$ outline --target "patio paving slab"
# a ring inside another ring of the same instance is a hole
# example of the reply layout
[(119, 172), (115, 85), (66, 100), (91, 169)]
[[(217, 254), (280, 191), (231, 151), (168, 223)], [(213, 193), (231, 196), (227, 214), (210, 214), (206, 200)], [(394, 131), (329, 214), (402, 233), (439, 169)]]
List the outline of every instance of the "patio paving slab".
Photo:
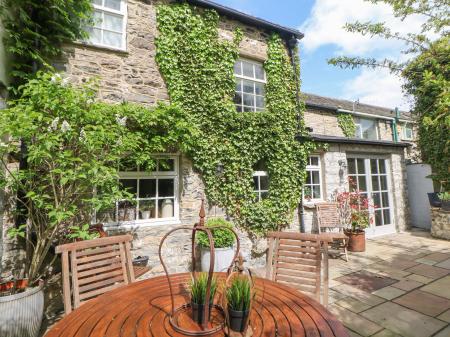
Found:
[(438, 253), (433, 253), (424, 257), (424, 258), (438, 262), (440, 262), (444, 261), (448, 259), (450, 259), (450, 254), (437, 252)]
[(392, 286), (402, 290), (409, 291), (424, 285), (423, 283), (415, 281), (408, 279), (404, 279), (396, 283), (392, 284)]
[(432, 337), (449, 337), (450, 335), (450, 325), (448, 325), (448, 326)]
[(371, 306), (374, 306), (382, 303), (385, 302), (385, 299), (379, 297), (371, 294), (359, 289), (349, 285), (343, 284), (342, 284), (336, 288), (333, 288), (333, 290), (350, 297), (357, 298), (358, 300)]
[(358, 313), (366, 310), (372, 307), (372, 306), (357, 299), (352, 297), (347, 297), (345, 298), (340, 300), (336, 302), (336, 304), (351, 311), (355, 313)]
[(420, 264), (418, 265), (405, 270), (407, 272), (408, 272), (424, 276), (430, 278), (434, 278), (434, 279), (443, 277), (447, 275), (450, 271), (446, 269), (437, 267), (424, 264)]
[(450, 323), (450, 310), (448, 310), (441, 314), (442, 315), (437, 316), (437, 318), (443, 321)]
[(382, 264), (386, 264), (388, 267), (397, 269), (402, 270), (418, 265), (419, 264), (415, 261), (410, 260), (402, 258), (394, 258), (394, 259), (386, 261)]
[(372, 294), (386, 299), (389, 300), (391, 300), (405, 294), (405, 291), (394, 287), (389, 286), (372, 292)]
[(406, 277), (406, 278), (414, 281), (420, 282), (424, 284), (426, 284), (430, 283), (434, 281), (434, 279), (426, 277), (421, 275), (415, 274), (411, 274), (407, 276)]
[(388, 329), (405, 337), (429, 337), (447, 325), (445, 322), (439, 320), (422, 314), (410, 309), (405, 308), (395, 303), (390, 302), (386, 302), (361, 313), (362, 316)]
[(450, 308), (450, 300), (419, 290), (415, 290), (393, 300), (394, 302), (414, 310), (430, 316), (437, 316), (445, 311)]
[(330, 306), (329, 310), (337, 316), (343, 323), (347, 328), (363, 336), (370, 336), (379, 331), (383, 330), (383, 327), (367, 319), (344, 308), (338, 306), (332, 305), (334, 306)]
[(435, 266), (442, 268), (449, 269), (450, 269), (450, 259), (446, 259), (448, 260), (445, 260), (436, 264)]
[(447, 298), (445, 299), (450, 299), (450, 275), (435, 281), (419, 289), (438, 296), (439, 296)]
[(367, 292), (372, 292), (376, 290), (380, 289), (397, 282), (396, 280), (388, 277), (365, 271), (361, 271), (343, 276), (336, 279), (339, 282), (350, 285), (357, 288)]
[(402, 337), (402, 336), (395, 333), (389, 330), (385, 329), (381, 331), (372, 336), (373, 337)]
[(437, 262), (434, 260), (430, 260), (426, 258), (421, 258), (414, 261), (422, 264), (424, 264), (431, 265), (431, 266), (436, 264)]

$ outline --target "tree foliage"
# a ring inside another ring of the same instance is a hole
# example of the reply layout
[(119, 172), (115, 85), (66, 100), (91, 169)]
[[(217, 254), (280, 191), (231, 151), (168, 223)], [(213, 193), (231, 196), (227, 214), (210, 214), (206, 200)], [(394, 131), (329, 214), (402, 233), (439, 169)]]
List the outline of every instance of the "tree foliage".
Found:
[(64, 42), (74, 41), (86, 37), (86, 33), (82, 27), (91, 21), (92, 7), (92, 0), (2, 0), (0, 4), (0, 18), (5, 29), (4, 43), (7, 51), (11, 54), (13, 85), (16, 87), (40, 69), (51, 68), (51, 63), (61, 52), (61, 47)]
[(415, 105), (413, 110), (419, 127), (419, 144), (424, 161), (432, 166), (435, 180), (441, 182), (444, 189), (448, 189), (450, 184), (450, 141), (449, 136), (450, 114), (449, 110), (450, 102), (449, 70), (450, 56), (449, 44), (450, 4), (449, 0), (367, 0), (375, 4), (383, 3), (391, 6), (395, 17), (403, 20), (409, 16), (418, 14), (426, 18), (419, 33), (411, 33), (401, 34), (393, 31), (384, 23), (362, 22), (348, 23), (344, 26), (347, 31), (401, 42), (406, 46), (402, 53), (408, 55), (405, 62), (400, 62), (389, 59), (379, 59), (368, 57), (355, 57), (341, 56), (330, 59), (329, 63), (338, 67), (354, 69), (359, 67), (380, 68), (386, 68), (405, 79), (404, 92), (413, 96)]
[[(306, 142), (302, 144), (294, 140), (298, 131), (297, 118), (301, 109), (296, 100), (296, 92), (298, 84), (284, 44), (279, 35), (272, 35), (268, 42), (268, 58), (264, 65), (267, 76), (266, 95), (266, 111), (254, 113), (237, 113), (233, 100), (235, 85), (233, 69), (242, 35), (241, 30), (236, 30), (232, 41), (225, 41), (219, 38), (218, 31), (219, 15), (213, 10), (199, 11), (185, 4), (160, 5), (157, 14), (157, 23), (160, 34), (156, 41), (157, 49), (156, 59), (167, 85), (172, 103), (178, 105), (200, 132), (190, 138), (188, 152), (193, 161), (195, 168), (201, 172), (209, 201), (225, 209), (238, 226), (254, 234), (261, 234), (287, 225), (300, 198), (302, 185), (305, 178), (306, 159), (313, 144)], [(253, 176), (254, 166), (259, 162), (264, 162), (270, 177), (269, 195), (267, 199), (258, 201), (254, 192)], [(217, 167), (224, 168), (218, 173)], [(304, 131), (303, 125), (299, 131)]]
[[(23, 206), (27, 221), (10, 231), (10, 235), (27, 239), (27, 275), (33, 282), (50, 270), (51, 263), (45, 263), (50, 247), (78, 234), (83, 237), (94, 212), (109, 208), (117, 200), (132, 196), (119, 188), (118, 177), (119, 161), (126, 159), (137, 163), (142, 167), (150, 169), (156, 164), (151, 154), (179, 149), (183, 135), (193, 132), (178, 109), (171, 106), (159, 105), (152, 109), (129, 104), (111, 105), (95, 102), (95, 89), (91, 85), (80, 87), (72, 86), (59, 76), (38, 72), (37, 77), (19, 88), (20, 98), (10, 102), (10, 108), (3, 110), (0, 119), (0, 135), (6, 140), (1, 143), (2, 168), (0, 178), (1, 187), (5, 189), (13, 200), (18, 200)], [(21, 170), (14, 169), (14, 163), (21, 152), (18, 145), (21, 140), (27, 145), (26, 168)], [(17, 191), (23, 191), (25, 198), (17, 198)], [(69, 232), (75, 226), (80, 230)]]

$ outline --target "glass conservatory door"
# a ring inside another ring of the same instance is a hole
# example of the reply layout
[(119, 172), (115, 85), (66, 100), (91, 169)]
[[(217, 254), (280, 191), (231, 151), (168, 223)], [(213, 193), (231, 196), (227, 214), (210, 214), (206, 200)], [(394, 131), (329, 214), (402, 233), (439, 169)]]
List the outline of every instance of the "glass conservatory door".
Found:
[(368, 197), (371, 205), (377, 207), (371, 207), (370, 212), (371, 222), (370, 227), (365, 230), (368, 237), (386, 234), (395, 232), (395, 228), (392, 215), (392, 198), (390, 190), (390, 183), (388, 173), (388, 162), (386, 159), (374, 158), (358, 158), (348, 158), (348, 175), (351, 180), (350, 190), (358, 190), (362, 192), (364, 196)]

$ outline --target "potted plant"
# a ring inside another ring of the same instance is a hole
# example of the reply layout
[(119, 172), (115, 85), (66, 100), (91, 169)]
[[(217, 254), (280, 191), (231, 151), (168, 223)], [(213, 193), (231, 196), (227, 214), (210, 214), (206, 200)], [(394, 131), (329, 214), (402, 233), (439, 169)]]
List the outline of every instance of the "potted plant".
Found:
[[(196, 278), (192, 277), (189, 286), (191, 299), (192, 319), (199, 324), (201, 324), (205, 321), (204, 312), (206, 301), (206, 294), (208, 278), (208, 273), (203, 272), (198, 274)], [(215, 294), (217, 289), (217, 280), (215, 276), (212, 277), (210, 290), (209, 305), (208, 320), (210, 319), (211, 311)]]
[(252, 298), (252, 288), (251, 283), (248, 277), (239, 275), (233, 278), (230, 285), (226, 290), (227, 308), (230, 329), (234, 331), (241, 332), (245, 331), (247, 326), (250, 309)]
[[(226, 271), (233, 261), (234, 255), (234, 251), (233, 246), (235, 242), (235, 236), (232, 231), (224, 228), (214, 229), (216, 227), (226, 227), (232, 229), (234, 225), (222, 218), (213, 218), (206, 221), (206, 226), (212, 229), (212, 233), (214, 242), (215, 253), (214, 272), (221, 272)], [(201, 269), (206, 272), (209, 271), (210, 259), (210, 252), (208, 236), (203, 232), (199, 232), (196, 237), (196, 241), (200, 248), (201, 252)]]
[(442, 206), (442, 202), (439, 196), (439, 193), (435, 192), (430, 192), (432, 193), (427, 193), (429, 202), (431, 207), (440, 207)]
[(449, 211), (450, 211), (450, 192), (443, 192), (438, 194), (440, 201), (441, 199), (442, 210)]
[(148, 200), (150, 201), (142, 201), (140, 204), (140, 208), (141, 218), (142, 220), (146, 220), (151, 219), (154, 215), (155, 205), (154, 201)]

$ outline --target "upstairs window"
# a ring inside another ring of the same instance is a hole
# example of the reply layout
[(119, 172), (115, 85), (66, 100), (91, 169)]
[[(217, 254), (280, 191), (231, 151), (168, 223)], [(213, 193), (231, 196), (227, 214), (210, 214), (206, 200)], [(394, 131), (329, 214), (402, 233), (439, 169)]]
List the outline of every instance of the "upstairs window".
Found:
[(404, 123), (402, 127), (402, 139), (407, 140), (412, 140), (413, 138), (413, 127), (411, 123)]
[(322, 192), (321, 165), (319, 156), (310, 156), (308, 159), (308, 163), (306, 167), (306, 171), (307, 175), (306, 180), (304, 186), (304, 198), (310, 200), (322, 200)]
[(238, 112), (248, 112), (263, 111), (265, 107), (265, 93), (266, 75), (262, 63), (242, 59), (238, 59), (234, 67), (234, 72), (236, 80), (236, 88), (234, 101)]
[(94, 45), (125, 50), (126, 48), (126, 0), (93, 0), (94, 14), (93, 18), (94, 22), (93, 27), (88, 27), (89, 37), (88, 42)]
[(372, 140), (377, 140), (378, 138), (377, 122), (375, 119), (359, 118), (355, 118), (356, 131), (355, 136), (356, 138)]

